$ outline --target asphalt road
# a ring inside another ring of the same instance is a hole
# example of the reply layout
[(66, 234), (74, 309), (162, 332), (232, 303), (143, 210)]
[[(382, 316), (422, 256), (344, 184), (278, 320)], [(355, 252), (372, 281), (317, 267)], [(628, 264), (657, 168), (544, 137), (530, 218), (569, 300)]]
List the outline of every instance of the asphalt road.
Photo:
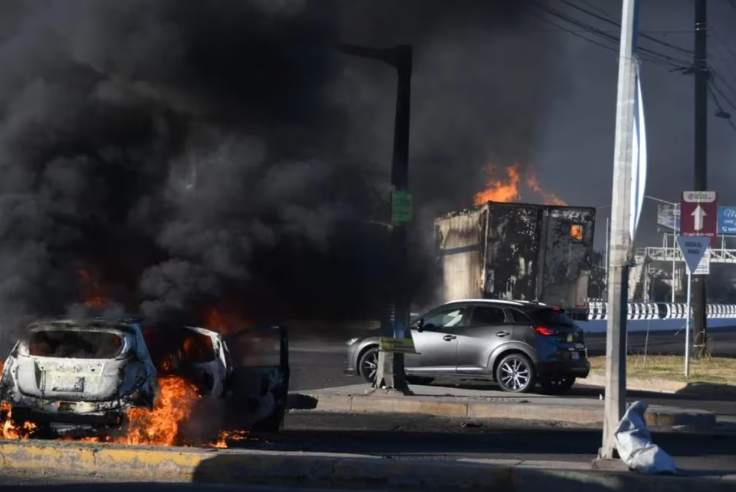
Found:
[[(278, 446), (302, 451), (352, 453), (374, 455), (397, 459), (437, 459), (445, 460), (468, 459), (508, 459), (552, 461), (589, 462), (594, 459), (601, 442), (601, 428), (567, 428), (557, 425), (508, 420), (477, 421), (420, 415), (380, 414), (347, 414), (297, 412), (288, 414), (283, 434), (278, 438)], [(681, 469), (692, 472), (707, 471), (728, 474), (736, 472), (736, 432), (729, 436), (676, 432), (654, 432), (653, 441), (672, 456)]]
[[(225, 492), (233, 491), (252, 492), (326, 492), (328, 489), (306, 489), (302, 487), (287, 488), (252, 485), (214, 485), (202, 483), (143, 483), (139, 482), (131, 483), (114, 483), (99, 477), (74, 477), (59, 475), (40, 477), (32, 477), (25, 474), (0, 470), (0, 486), (4, 492), (16, 490), (26, 492), (97, 492), (103, 489), (107, 492), (130, 492), (131, 487), (135, 487), (136, 492)], [(330, 492), (346, 492), (339, 489), (329, 489)]]

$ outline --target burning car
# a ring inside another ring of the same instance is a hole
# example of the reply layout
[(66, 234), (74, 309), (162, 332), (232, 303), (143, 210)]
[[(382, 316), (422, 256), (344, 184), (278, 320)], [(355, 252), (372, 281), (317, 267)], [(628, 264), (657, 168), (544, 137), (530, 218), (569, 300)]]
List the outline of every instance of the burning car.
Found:
[(56, 424), (59, 428), (81, 423), (93, 426), (119, 425), (128, 409), (138, 407), (152, 409), (158, 396), (157, 375), (139, 326), (130, 322), (56, 320), (35, 322), (29, 326), (26, 336), (18, 341), (5, 362), (0, 380), (0, 400), (11, 405), (15, 421)]
[[(35, 429), (46, 429), (57, 435), (106, 435), (105, 430), (120, 431), (128, 424), (128, 435), (107, 442), (170, 444), (177, 442), (180, 425), (195, 415), (198, 407), (214, 433), (226, 429), (243, 429), (273, 432), (280, 430), (286, 408), (289, 375), (288, 362), (288, 345), (285, 329), (279, 326), (247, 329), (226, 337), (210, 329), (190, 326), (162, 328), (135, 318), (112, 320), (95, 318), (81, 321), (66, 319), (37, 321), (29, 326), (26, 334), (14, 346), (3, 367), (0, 377), (0, 398), (7, 413), (4, 420)], [(162, 424), (167, 438), (149, 439), (151, 426)], [(237, 348), (233, 358), (226, 338)], [(179, 394), (175, 392), (185, 386), (189, 389)]]

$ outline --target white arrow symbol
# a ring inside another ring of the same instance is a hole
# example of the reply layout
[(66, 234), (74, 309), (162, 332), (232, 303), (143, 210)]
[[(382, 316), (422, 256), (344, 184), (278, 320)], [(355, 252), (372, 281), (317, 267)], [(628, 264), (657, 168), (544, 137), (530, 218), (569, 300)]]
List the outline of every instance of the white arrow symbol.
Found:
[(699, 231), (703, 229), (703, 218), (707, 215), (701, 207), (702, 206), (698, 205), (691, 215), (694, 217), (694, 230)]

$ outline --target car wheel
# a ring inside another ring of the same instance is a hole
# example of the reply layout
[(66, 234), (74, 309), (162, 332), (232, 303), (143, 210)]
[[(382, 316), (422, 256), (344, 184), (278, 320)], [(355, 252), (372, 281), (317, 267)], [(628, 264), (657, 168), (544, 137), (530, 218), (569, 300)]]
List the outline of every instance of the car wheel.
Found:
[(560, 377), (562, 378), (555, 379), (543, 380), (541, 383), (542, 388), (547, 392), (553, 394), (564, 394), (568, 392), (573, 386), (575, 384), (576, 378), (572, 377)]
[(421, 385), (430, 385), (434, 380), (434, 378), (414, 376), (409, 376), (407, 375), (405, 379), (408, 384)]
[(503, 391), (515, 393), (525, 393), (531, 391), (535, 385), (535, 374), (533, 366), (530, 360), (525, 356), (521, 354), (511, 354), (504, 357), (498, 365), (496, 372), (496, 381)]
[(378, 347), (372, 347), (365, 351), (360, 358), (358, 366), (359, 368), (360, 375), (365, 382), (372, 384), (374, 384), (377, 376), (378, 362)]

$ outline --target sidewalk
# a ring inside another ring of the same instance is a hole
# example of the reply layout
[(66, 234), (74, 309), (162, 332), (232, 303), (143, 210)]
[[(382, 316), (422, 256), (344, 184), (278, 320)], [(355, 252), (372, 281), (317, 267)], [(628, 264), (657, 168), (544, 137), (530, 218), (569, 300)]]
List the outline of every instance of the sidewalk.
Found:
[[(483, 419), (506, 419), (553, 422), (589, 425), (602, 425), (603, 400), (569, 397), (557, 397), (535, 394), (513, 395), (474, 389), (431, 386), (410, 386), (415, 395), (408, 396), (392, 395), (380, 390), (371, 393), (369, 384), (360, 384), (331, 388), (294, 392), (289, 395), (289, 408), (295, 410), (312, 410), (332, 412), (361, 413), (365, 412), (425, 414), (448, 417)], [(696, 430), (714, 428), (717, 423), (715, 414), (708, 411), (651, 405), (646, 413), (647, 425), (653, 428), (668, 428), (683, 426)]]

